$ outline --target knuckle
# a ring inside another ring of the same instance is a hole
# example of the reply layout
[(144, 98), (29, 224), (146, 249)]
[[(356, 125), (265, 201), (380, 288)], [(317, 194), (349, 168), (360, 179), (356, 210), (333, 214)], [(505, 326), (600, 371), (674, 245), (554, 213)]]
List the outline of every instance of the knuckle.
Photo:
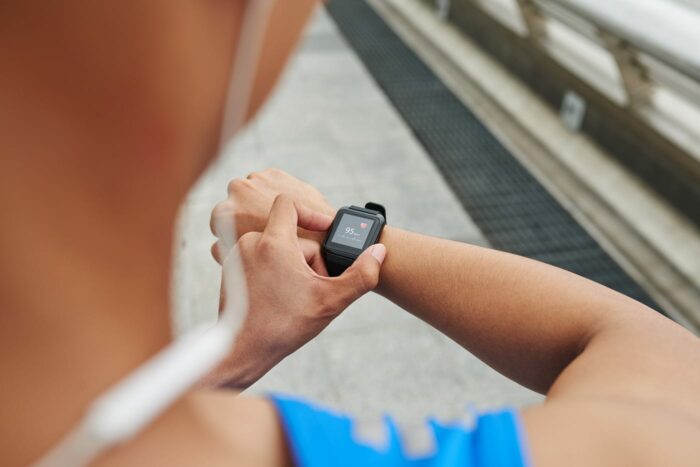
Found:
[(248, 232), (239, 237), (238, 244), (241, 248), (246, 249), (258, 243), (258, 239), (260, 235), (258, 232)]
[(246, 211), (236, 210), (234, 214), (234, 220), (237, 227), (245, 226), (251, 224), (256, 220), (254, 215)]
[(227, 219), (235, 214), (233, 204), (227, 200), (217, 203), (212, 210), (210, 221), (210, 226), (211, 230), (214, 235), (218, 235), (217, 228), (217, 224), (223, 220)]
[(221, 217), (225, 215), (229, 215), (233, 210), (233, 204), (226, 200), (217, 203), (214, 207), (212, 211), (212, 217)]
[(273, 205), (281, 207), (288, 207), (294, 204), (294, 202), (292, 198), (288, 195), (284, 193), (281, 193), (276, 195)]
[(227, 193), (232, 194), (237, 193), (249, 185), (249, 180), (236, 178), (229, 181), (227, 185)]
[(257, 251), (261, 258), (270, 259), (268, 258), (273, 258), (276, 251), (277, 243), (274, 238), (269, 235), (264, 235), (257, 241)]
[(226, 248), (224, 244), (220, 241), (216, 241), (218, 242), (213, 243), (211, 247), (211, 252), (212, 256), (217, 263), (222, 264), (230, 251), (230, 249)]
[(242, 181), (239, 179), (232, 179), (228, 182), (227, 187), (227, 191), (229, 194), (235, 191), (240, 183)]

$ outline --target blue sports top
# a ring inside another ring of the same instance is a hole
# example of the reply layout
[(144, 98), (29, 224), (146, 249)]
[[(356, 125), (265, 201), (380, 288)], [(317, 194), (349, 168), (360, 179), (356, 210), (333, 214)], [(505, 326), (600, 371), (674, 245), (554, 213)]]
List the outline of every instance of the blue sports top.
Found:
[(517, 413), (510, 409), (493, 412), (475, 413), (471, 426), (467, 427), (463, 424), (442, 424), (434, 420), (428, 420), (425, 425), (433, 439), (433, 447), (427, 452), (416, 455), (410, 454), (394, 421), (389, 417), (384, 418), (383, 425), (387, 438), (379, 447), (376, 443), (359, 441), (356, 432), (356, 422), (349, 417), (320, 407), (297, 398), (275, 395), (271, 397), (280, 417), (295, 464), (302, 467), (353, 466), (371, 467), (376, 466), (404, 467), (526, 467), (530, 465), (526, 455), (524, 439)]

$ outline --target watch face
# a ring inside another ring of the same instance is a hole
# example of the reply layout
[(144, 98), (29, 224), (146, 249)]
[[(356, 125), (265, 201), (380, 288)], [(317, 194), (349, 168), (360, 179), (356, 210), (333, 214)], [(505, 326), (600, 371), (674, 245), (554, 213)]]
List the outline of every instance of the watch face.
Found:
[(340, 220), (333, 236), (331, 242), (360, 250), (362, 250), (373, 227), (375, 220), (346, 213), (344, 213)]

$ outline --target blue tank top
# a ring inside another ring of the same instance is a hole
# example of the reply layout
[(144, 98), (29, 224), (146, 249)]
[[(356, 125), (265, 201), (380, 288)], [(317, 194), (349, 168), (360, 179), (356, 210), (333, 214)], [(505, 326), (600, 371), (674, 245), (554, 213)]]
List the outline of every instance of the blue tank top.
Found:
[(389, 416), (383, 419), (383, 429), (387, 435), (380, 445), (358, 439), (354, 420), (348, 416), (334, 412), (296, 398), (274, 395), (270, 397), (279, 414), (295, 465), (303, 467), (358, 467), (388, 466), (393, 467), (445, 467), (449, 466), (472, 467), (526, 467), (530, 465), (525, 452), (524, 440), (517, 412), (511, 409), (489, 412), (475, 413), (468, 427), (463, 424), (443, 424), (433, 420), (426, 420), (425, 425), (432, 437), (432, 447), (427, 453), (411, 454), (402, 440), (402, 436), (395, 422)]

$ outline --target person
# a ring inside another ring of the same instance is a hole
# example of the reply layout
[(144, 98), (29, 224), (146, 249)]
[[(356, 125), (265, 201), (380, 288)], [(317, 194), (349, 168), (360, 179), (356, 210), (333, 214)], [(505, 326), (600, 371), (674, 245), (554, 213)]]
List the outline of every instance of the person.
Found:
[[(506, 459), (539, 466), (582, 465), (697, 465), (700, 453), (700, 343), (694, 335), (650, 309), (611, 290), (545, 264), (485, 248), (422, 236), (387, 225), (377, 245), (338, 278), (326, 277), (317, 246), (335, 211), (317, 190), (284, 173), (272, 169), (229, 184), (230, 197), (213, 211), (215, 234), (221, 219), (236, 218), (239, 243), (214, 249), (224, 265), (237, 253), (242, 259), (248, 284), (249, 312), (230, 355), (209, 376), (177, 400), (132, 439), (101, 453), (92, 465), (189, 465), (226, 466), (335, 465), (428, 465), (429, 459), (404, 459), (403, 452), (371, 450), (348, 435), (348, 419), (293, 399), (240, 397), (235, 391), (215, 389), (222, 384), (244, 388), (320, 331), (352, 301), (372, 288), (451, 337), (501, 373), (548, 396), (542, 405), (482, 418), (491, 433), (517, 435), (481, 444), (467, 427), (435, 427), (448, 448), (431, 453), (436, 465), (453, 465), (471, 448), (471, 465), (505, 465)], [(0, 464), (10, 466), (34, 463), (69, 433), (95, 398), (131, 374), (170, 342), (169, 299), (174, 227), (179, 203), (219, 148), (229, 70), (240, 36), (247, 30), (244, 11), (261, 0), (178, 2), (82, 2), (67, 0), (59, 3), (5, 2), (0, 5), (0, 153), (2, 157), (0, 175), (0, 369)], [(250, 120), (269, 93), (315, 2), (307, 0), (273, 2), (251, 91), (240, 111)]]

